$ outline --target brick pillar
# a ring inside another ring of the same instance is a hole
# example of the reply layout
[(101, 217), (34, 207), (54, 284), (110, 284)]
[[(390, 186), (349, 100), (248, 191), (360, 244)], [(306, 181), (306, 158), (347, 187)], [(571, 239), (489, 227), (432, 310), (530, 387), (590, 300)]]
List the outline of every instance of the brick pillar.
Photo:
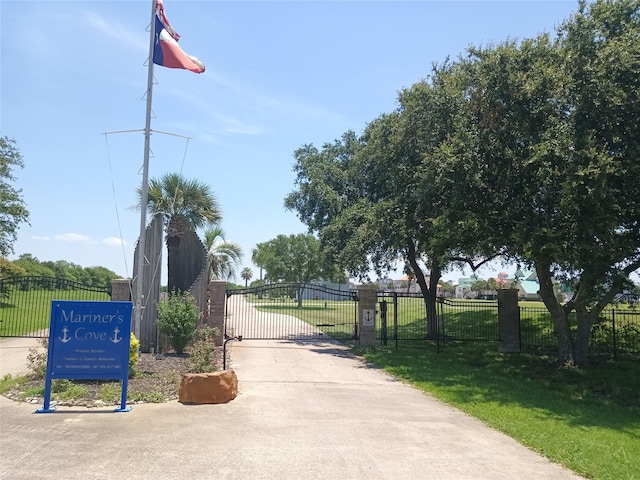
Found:
[(216, 345), (221, 346), (223, 343), (223, 339), (225, 320), (226, 288), (227, 282), (220, 280), (214, 280), (209, 282), (208, 288), (210, 305), (209, 306), (209, 315), (205, 322), (209, 326), (216, 328), (220, 331), (220, 335), (216, 339)]
[(111, 301), (131, 301), (131, 279), (115, 279), (111, 281), (112, 294), (111, 295)]
[(504, 353), (516, 353), (521, 351), (520, 334), (520, 315), (518, 301), (518, 289), (498, 289), (498, 304), (499, 352)]
[(370, 346), (375, 344), (376, 328), (376, 324), (375, 317), (377, 301), (377, 285), (362, 285), (358, 287), (359, 304), (358, 307), (358, 322), (359, 344), (362, 346)]

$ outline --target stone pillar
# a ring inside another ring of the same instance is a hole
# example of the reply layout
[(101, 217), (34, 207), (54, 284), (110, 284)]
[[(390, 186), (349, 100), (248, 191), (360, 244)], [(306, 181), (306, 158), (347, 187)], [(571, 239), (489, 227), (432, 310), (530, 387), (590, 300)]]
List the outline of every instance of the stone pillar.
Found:
[(111, 295), (111, 301), (131, 301), (131, 279), (115, 279), (111, 281), (112, 294)]
[(516, 353), (521, 351), (520, 334), (520, 315), (518, 301), (518, 289), (498, 289), (498, 316), (499, 338), (499, 352), (504, 353)]
[(359, 344), (362, 346), (371, 346), (375, 344), (376, 328), (376, 323), (375, 319), (377, 300), (377, 285), (360, 285), (358, 289), (359, 302), (358, 307), (358, 324)]
[(220, 335), (216, 339), (216, 345), (221, 346), (223, 343), (223, 338), (225, 322), (226, 289), (227, 282), (222, 280), (214, 280), (209, 282), (208, 288), (209, 296), (209, 315), (205, 322), (208, 326), (216, 328), (220, 331)]

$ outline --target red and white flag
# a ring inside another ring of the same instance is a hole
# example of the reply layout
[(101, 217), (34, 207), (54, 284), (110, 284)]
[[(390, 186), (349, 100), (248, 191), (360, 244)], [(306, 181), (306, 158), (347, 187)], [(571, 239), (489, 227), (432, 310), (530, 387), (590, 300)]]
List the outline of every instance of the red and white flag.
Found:
[(205, 65), (195, 57), (188, 54), (182, 50), (178, 43), (180, 36), (171, 26), (164, 11), (163, 0), (156, 0), (155, 31), (153, 54), (153, 63), (170, 68), (186, 69), (196, 73), (203, 73), (205, 70)]

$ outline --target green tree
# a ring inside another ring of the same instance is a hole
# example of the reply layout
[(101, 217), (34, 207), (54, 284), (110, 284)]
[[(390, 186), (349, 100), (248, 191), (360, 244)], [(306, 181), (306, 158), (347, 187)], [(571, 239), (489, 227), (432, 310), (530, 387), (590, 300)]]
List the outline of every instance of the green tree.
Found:
[(479, 292), (485, 290), (489, 290), (488, 281), (483, 279), (479, 279), (475, 281), (472, 283), (471, 288), (472, 291)]
[(79, 265), (63, 260), (59, 260), (55, 261), (43, 261), (42, 265), (54, 272), (54, 276), (61, 279), (78, 282), (82, 282), (83, 278), (83, 268)]
[(14, 276), (23, 276), (28, 274), (25, 269), (1, 256), (0, 259), (0, 278), (4, 278)]
[(445, 294), (445, 296), (454, 296), (456, 291), (455, 286), (451, 284), (453, 283), (447, 282), (442, 282), (441, 285), (443, 294)]
[(55, 277), (55, 272), (51, 268), (47, 267), (41, 263), (38, 259), (31, 254), (22, 254), (13, 263), (26, 271), (26, 275), (33, 276), (46, 276)]
[[(603, 309), (629, 282), (629, 275), (640, 267), (639, 186), (635, 180), (640, 174), (640, 137), (636, 126), (640, 113), (640, 47), (636, 40), (640, 34), (640, 13), (638, 0), (581, 2), (579, 11), (561, 27), (553, 41), (548, 34), (520, 42), (509, 41), (492, 48), (470, 50), (460, 64), (466, 108), (459, 110), (455, 130), (446, 143), (448, 162), (442, 166), (451, 179), (464, 183), (466, 193), (450, 195), (445, 200), (481, 226), (484, 233), (483, 241), (504, 246), (511, 257), (535, 268), (540, 284), (540, 295), (550, 313), (558, 340), (560, 361), (565, 364), (587, 365), (591, 328)], [(563, 305), (554, 290), (554, 277), (573, 287), (574, 297)], [(577, 332), (574, 338), (569, 319), (571, 311), (576, 311)]]
[(254, 257), (258, 256), (266, 271), (265, 279), (272, 282), (289, 282), (298, 283), (297, 299), (300, 307), (305, 284), (313, 280), (345, 281), (345, 275), (326, 255), (321, 249), (319, 240), (312, 235), (306, 234), (280, 235), (273, 239), (257, 245)]
[(213, 225), (204, 230), (204, 244), (207, 251), (207, 257), (209, 265), (209, 278), (213, 280), (218, 279), (235, 279), (235, 273), (241, 261), (243, 255), (242, 248), (236, 243), (226, 240), (223, 229), (218, 225)]
[[(151, 179), (149, 183), (147, 212), (154, 217), (157, 213), (163, 216), (167, 249), (167, 269), (168, 291), (173, 291), (180, 280), (176, 278), (177, 272), (178, 253), (181, 240), (187, 231), (195, 231), (210, 224), (219, 224), (222, 219), (220, 207), (215, 196), (209, 186), (196, 180), (185, 179), (181, 174), (172, 173), (163, 175), (160, 179)], [(139, 200), (138, 207), (141, 207), (142, 193), (141, 188), (137, 188)]]
[(91, 285), (98, 286), (110, 285), (112, 280), (119, 278), (121, 277), (115, 273), (105, 267), (96, 266), (92, 267), (84, 267), (84, 282)]
[[(582, 2), (579, 11), (563, 28), (561, 56), (564, 75), (568, 80), (566, 89), (572, 149), (567, 152), (568, 161), (564, 176), (560, 178), (563, 189), (563, 205), (569, 204), (572, 222), (561, 230), (572, 238), (573, 248), (556, 250), (555, 255), (536, 260), (536, 270), (541, 279), (541, 297), (558, 323), (568, 325), (567, 315), (575, 309), (578, 325), (577, 337), (573, 347), (575, 362), (584, 366), (587, 362), (591, 329), (605, 307), (632, 282), (628, 276), (640, 267), (640, 229), (638, 223), (640, 216), (640, 185), (631, 179), (640, 177), (640, 131), (637, 127), (640, 110), (640, 46), (637, 41), (640, 35), (640, 3), (636, 0), (621, 0), (613, 2), (599, 0), (592, 3)], [(560, 308), (552, 280), (554, 273), (557, 278), (574, 286), (574, 294), (570, 302)]]
[(241, 272), (240, 274), (241, 278), (245, 281), (245, 288), (247, 287), (248, 283), (249, 279), (250, 281), (253, 275), (252, 270), (248, 267), (244, 267)]
[(95, 266), (93, 267), (83, 267), (74, 263), (62, 260), (55, 261), (40, 261), (31, 254), (22, 254), (13, 263), (24, 272), (24, 275), (37, 276), (46, 276), (59, 278), (99, 287), (110, 285), (111, 281), (119, 277), (116, 273), (104, 267)]
[(17, 167), (20, 168), (24, 167), (23, 159), (17, 147), (15, 141), (6, 137), (0, 137), (0, 255), (6, 256), (13, 252), (13, 246), (17, 238), (17, 234), (20, 224), (25, 223), (29, 224), (29, 213), (22, 197), (22, 190), (15, 188), (12, 184), (16, 179), (12, 171)]
[(262, 259), (263, 253), (262, 253), (256, 248), (255, 247), (252, 251), (252, 255), (251, 259), (254, 265), (255, 265), (259, 268), (260, 274), (259, 281), (263, 283), (263, 278), (264, 260)]
[(460, 246), (465, 242), (472, 242), (475, 236), (459, 225), (442, 199), (444, 190), (452, 187), (440, 181), (439, 170), (424, 162), (447, 136), (451, 127), (452, 111), (456, 98), (449, 95), (449, 86), (443, 79), (448, 78), (448, 65), (435, 70), (431, 81), (418, 84), (400, 93), (398, 109), (391, 114), (382, 115), (368, 124), (362, 136), (358, 138), (353, 132), (348, 132), (332, 144), (325, 144), (321, 150), (307, 144), (294, 152), (297, 189), (285, 198), (285, 208), (297, 211), (299, 218), (312, 232), (317, 232), (324, 247), (353, 277), (366, 278), (371, 269), (381, 278), (400, 263), (405, 265), (405, 273), (413, 275), (422, 292), (425, 304), (428, 336), (434, 339), (438, 331), (436, 308), (437, 285), (443, 273), (457, 262), (467, 262), (474, 268), (484, 261), (475, 254), (464, 257)]

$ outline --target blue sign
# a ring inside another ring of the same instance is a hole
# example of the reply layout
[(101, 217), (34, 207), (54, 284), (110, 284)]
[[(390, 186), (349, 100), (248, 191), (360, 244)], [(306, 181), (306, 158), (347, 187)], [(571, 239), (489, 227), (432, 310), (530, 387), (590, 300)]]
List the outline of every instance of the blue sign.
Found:
[(45, 400), (43, 409), (38, 410), (39, 413), (55, 411), (50, 406), (51, 380), (58, 379), (101, 380), (121, 380), (122, 386), (121, 407), (115, 411), (130, 411), (126, 404), (132, 308), (132, 302), (114, 302), (52, 301), (47, 365), (45, 387)]

